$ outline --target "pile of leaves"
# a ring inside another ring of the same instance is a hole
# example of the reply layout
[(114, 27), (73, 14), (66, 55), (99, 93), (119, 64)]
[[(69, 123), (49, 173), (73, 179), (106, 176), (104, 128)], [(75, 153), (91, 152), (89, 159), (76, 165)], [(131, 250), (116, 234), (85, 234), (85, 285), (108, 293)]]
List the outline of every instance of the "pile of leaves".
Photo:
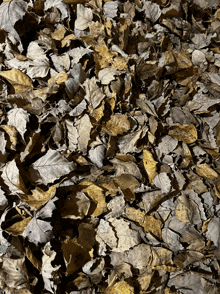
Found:
[(109, 294), (219, 294), (220, 248), (220, 105), (220, 6), (218, 0), (113, 0), (19, 0), (9, 1), (0, 1), (0, 230), (0, 293), (9, 294), (47, 293), (86, 294), (104, 293)]

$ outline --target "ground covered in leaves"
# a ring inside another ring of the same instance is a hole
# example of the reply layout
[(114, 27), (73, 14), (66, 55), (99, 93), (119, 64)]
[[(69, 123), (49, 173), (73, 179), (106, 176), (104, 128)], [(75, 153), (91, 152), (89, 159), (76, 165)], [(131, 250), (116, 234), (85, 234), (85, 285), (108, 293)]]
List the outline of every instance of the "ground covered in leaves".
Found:
[(0, 244), (0, 292), (4, 294), (52, 293), (69, 294), (93, 294), (97, 293), (114, 294), (219, 294), (220, 248), (220, 149), (220, 6), (218, 0), (130, 0), (126, 1), (78, 0), (25, 0), (0, 1)]

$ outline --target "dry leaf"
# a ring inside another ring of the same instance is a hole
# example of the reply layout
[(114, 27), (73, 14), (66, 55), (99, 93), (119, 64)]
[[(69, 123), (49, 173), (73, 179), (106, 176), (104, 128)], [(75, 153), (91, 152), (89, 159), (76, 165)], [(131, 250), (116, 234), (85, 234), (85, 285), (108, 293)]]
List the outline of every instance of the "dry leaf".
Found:
[(107, 122), (105, 126), (105, 130), (107, 131), (109, 135), (114, 136), (121, 135), (126, 132), (130, 129), (130, 123), (126, 115), (118, 114), (110, 117), (112, 118)]
[(195, 167), (196, 169), (196, 173), (200, 176), (204, 178), (205, 178), (209, 179), (214, 180), (218, 178), (218, 173), (213, 170), (208, 164), (204, 163), (205, 164), (201, 164)]
[(6, 79), (13, 87), (15, 91), (15, 93), (21, 93), (26, 91), (30, 89), (33, 89), (33, 85), (31, 79), (19, 70), (17, 69), (11, 69), (13, 70), (5, 71), (1, 72), (0, 75)]
[(194, 125), (190, 124), (192, 125), (178, 125), (171, 127), (170, 132), (169, 130), (169, 135), (175, 138), (180, 141), (182, 141), (187, 144), (189, 144), (194, 143), (197, 139), (197, 131)]
[(156, 165), (157, 167), (157, 163), (153, 158), (152, 154), (147, 150), (143, 150), (143, 160), (144, 166), (148, 176), (150, 183), (154, 183), (153, 182), (154, 179), (157, 174), (156, 169), (157, 171)]

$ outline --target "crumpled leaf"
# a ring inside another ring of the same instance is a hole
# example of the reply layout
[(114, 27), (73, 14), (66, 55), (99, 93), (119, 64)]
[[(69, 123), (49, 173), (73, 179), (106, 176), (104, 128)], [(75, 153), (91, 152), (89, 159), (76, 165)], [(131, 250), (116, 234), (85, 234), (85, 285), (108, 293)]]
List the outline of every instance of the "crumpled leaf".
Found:
[(91, 9), (90, 8), (86, 8), (81, 4), (77, 4), (77, 18), (75, 22), (75, 28), (79, 30), (84, 30), (88, 27), (90, 22), (91, 22), (93, 18), (93, 14)]
[(105, 198), (103, 193), (103, 189), (96, 185), (92, 183), (88, 182), (83, 182), (83, 186), (87, 186), (81, 191), (87, 194), (96, 204), (97, 205), (92, 215), (95, 216), (99, 216), (101, 213), (102, 215), (103, 210), (106, 206)]
[(165, 173), (161, 173), (157, 175), (156, 175), (153, 181), (154, 185), (155, 185), (159, 188), (161, 189), (162, 193), (169, 193), (171, 188), (171, 182), (167, 174)]
[(132, 266), (139, 269), (140, 270), (146, 267), (147, 267), (151, 257), (151, 247), (147, 244), (140, 244), (129, 250), (128, 255), (128, 259)]
[(54, 181), (67, 174), (74, 170), (75, 164), (72, 162), (70, 162), (65, 158), (57, 151), (50, 149), (49, 149), (47, 153), (32, 164), (32, 165), (29, 169), (30, 174), (31, 178), (34, 182), (45, 183), (43, 184), (53, 183)]
[(46, 0), (44, 3), (44, 9), (47, 10), (52, 7), (54, 7), (58, 8), (61, 13), (62, 20), (63, 19), (64, 19), (69, 16), (69, 6), (67, 4), (60, 0)]
[(15, 29), (14, 26), (19, 20), (22, 20), (27, 11), (28, 5), (25, 1), (21, 0), (16, 1), (2, 2), (0, 6), (0, 12), (1, 16), (0, 23), (0, 28), (8, 32), (20, 43), (18, 47), (21, 52), (23, 48), (19, 35)]
[(57, 273), (56, 273), (60, 267), (62, 265), (52, 266), (52, 260), (53, 262), (57, 253), (53, 250), (51, 249), (51, 245), (49, 242), (45, 244), (43, 249), (42, 264), (42, 270), (41, 268), (42, 276), (44, 281), (44, 285), (45, 289), (52, 293), (57, 290), (57, 286), (54, 282), (56, 279), (59, 280), (59, 277)]
[(144, 9), (146, 17), (150, 19), (153, 23), (157, 21), (159, 18), (161, 14), (161, 11), (159, 5), (155, 3), (153, 3), (150, 1), (144, 1), (143, 9)]

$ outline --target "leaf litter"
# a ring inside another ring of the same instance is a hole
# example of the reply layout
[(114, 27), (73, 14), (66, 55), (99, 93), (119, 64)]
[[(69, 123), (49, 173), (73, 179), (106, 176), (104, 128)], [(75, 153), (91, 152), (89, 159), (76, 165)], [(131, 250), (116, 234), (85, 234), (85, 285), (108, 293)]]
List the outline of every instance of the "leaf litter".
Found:
[(219, 179), (220, 167), (220, 53), (219, 49), (220, 25), (220, 6), (218, 1), (186, 0), (130, 0), (126, 1), (90, 0), (39, 0), (33, 1), (18, 0), (14, 1), (0, 1), (0, 240), (0, 292), (6, 294), (22, 293), (93, 294), (97, 293), (116, 294), (165, 294), (218, 293), (220, 285), (219, 275), (220, 267), (220, 183)]

